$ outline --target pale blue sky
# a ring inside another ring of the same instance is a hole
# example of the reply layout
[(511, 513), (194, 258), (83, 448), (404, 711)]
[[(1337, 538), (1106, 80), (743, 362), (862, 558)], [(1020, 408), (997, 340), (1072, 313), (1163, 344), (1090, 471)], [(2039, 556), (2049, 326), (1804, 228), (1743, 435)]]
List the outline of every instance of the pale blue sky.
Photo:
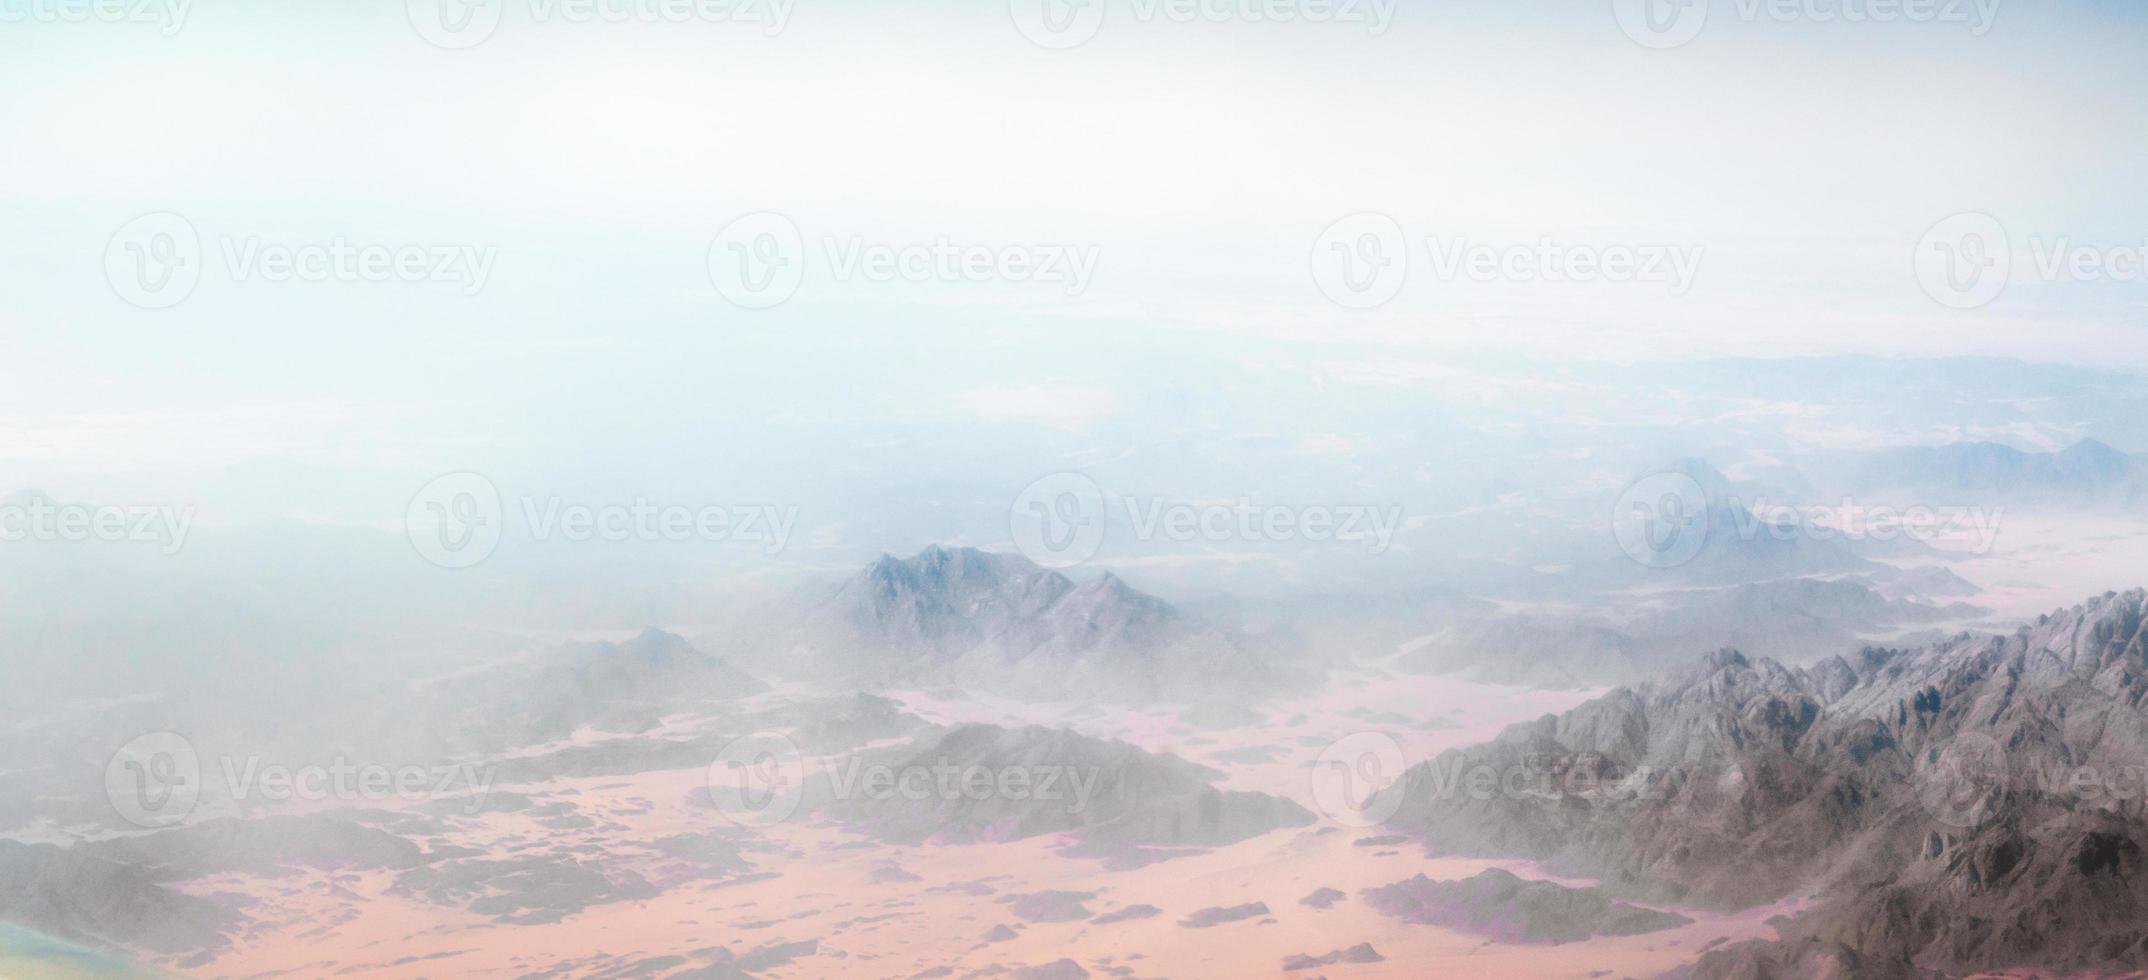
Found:
[[(497, 35), (467, 51), (439, 50), (419, 38), (400, 4), (295, 5), (198, 0), (171, 37), (146, 24), (0, 24), (0, 215), (0, 330), (13, 354), (0, 360), (0, 484), (96, 496), (207, 495), (232, 520), (267, 514), (374, 524), (397, 513), (400, 489), (428, 474), (465, 466), (573, 482), (688, 444), (706, 465), (652, 468), (642, 483), (859, 487), (860, 501), (954, 478), (1016, 483), (1053, 459), (1108, 457), (1133, 445), (1142, 425), (1258, 402), (1279, 367), (1334, 363), (1468, 366), (1456, 352), (1613, 361), (1851, 353), (1915, 357), (1991, 355), (2126, 369), (2148, 365), (2148, 286), (2017, 283), (1993, 306), (1961, 313), (1930, 303), (1911, 274), (1911, 248), (1934, 221), (1964, 210), (2000, 215), (2011, 232), (2107, 245), (2148, 241), (2148, 17), (2136, 3), (2007, 3), (1983, 37), (1955, 24), (1748, 23), (1719, 0), (1701, 37), (1674, 51), (1647, 50), (1621, 34), (1607, 2), (1406, 5), (1383, 37), (1346, 25), (1142, 22), (1121, 6), (1087, 45), (1053, 53), (1024, 41), (1000, 2), (910, 6), (802, 1), (778, 37), (740, 24), (536, 24), (514, 3)], [(707, 281), (708, 242), (734, 216), (767, 209), (788, 214), (807, 235), (885, 242), (1084, 243), (1101, 256), (1093, 285), (1077, 298), (1035, 285), (831, 283), (821, 267), (787, 305), (756, 313), (729, 306)], [(1369, 313), (1327, 303), (1309, 277), (1307, 252), (1328, 222), (1365, 209), (1390, 214), (1413, 236), (1705, 248), (1693, 291), (1679, 297), (1636, 285), (1438, 282), (1419, 264), (1400, 299)], [(497, 268), (476, 296), (439, 284), (233, 283), (215, 249), (250, 237), (301, 244), (332, 239), (497, 249)], [(101, 262), (114, 231), (151, 210), (185, 214), (212, 252), (203, 283), (176, 308), (144, 312), (117, 299)], [(1449, 380), (1380, 404), (1391, 429), (1449, 410)], [(306, 502), (260, 489), (261, 473), (326, 473)], [(1291, 444), (1332, 434), (1268, 421)], [(858, 440), (902, 442), (882, 457)]]

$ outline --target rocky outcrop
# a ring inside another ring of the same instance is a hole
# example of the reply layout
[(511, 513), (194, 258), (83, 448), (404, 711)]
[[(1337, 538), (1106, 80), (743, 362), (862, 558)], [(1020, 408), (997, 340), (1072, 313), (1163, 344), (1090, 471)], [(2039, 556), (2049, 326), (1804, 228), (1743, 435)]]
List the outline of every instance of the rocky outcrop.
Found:
[(1032, 699), (1076, 698), (1126, 702), (1215, 700), (1281, 690), (1302, 677), (1288, 666), (1290, 654), (1253, 636), (1205, 623), (1107, 573), (1080, 583), (1019, 557), (967, 549), (930, 548), (908, 559), (885, 556), (845, 582), (828, 598), (797, 613), (800, 621), (780, 639), (752, 651), (756, 669), (772, 675), (866, 686), (951, 684)]
[(1313, 814), (1287, 800), (1258, 793), (1219, 790), (1210, 784), (1222, 774), (1174, 756), (1152, 754), (1125, 743), (1087, 737), (1068, 730), (965, 725), (935, 740), (847, 760), (815, 783), (814, 794), (838, 820), (875, 837), (901, 843), (969, 843), (1018, 840), (1044, 834), (1077, 833), (1083, 853), (1112, 859), (1148, 848), (1217, 847), (1282, 828), (1309, 825)]
[(1879, 976), (1921, 968), (1960, 971), (2024, 966), (2047, 969), (2148, 968), (2148, 881), (2137, 872), (2148, 831), (2143, 797), (2148, 794), (2148, 637), (2143, 631), (2144, 592), (2106, 595), (2003, 637), (1964, 637), (1918, 650), (1871, 649), (1799, 670), (1725, 650), (1668, 682), (1614, 692), (1567, 713), (1512, 728), (1492, 743), (1449, 753), (1412, 768), (1382, 800), (1398, 807), (1388, 822), (1437, 852), (1527, 857), (1636, 895), (1731, 909), (1813, 894), (1819, 904), (1787, 930), (1782, 946), (1717, 950), (1701, 966), (1708, 975), (1745, 975), (1767, 962), (1853, 964), (1855, 976)]
[(1497, 942), (1521, 944), (1562, 944), (1602, 936), (1636, 935), (1689, 924), (1691, 918), (1613, 900), (1599, 890), (1570, 888), (1553, 882), (1524, 880), (1508, 872), (1491, 868), (1471, 878), (1457, 881), (1433, 881), (1422, 875), (1388, 886), (1366, 890), (1366, 904), (1391, 917), (1412, 923), (1438, 926), (1486, 937)]

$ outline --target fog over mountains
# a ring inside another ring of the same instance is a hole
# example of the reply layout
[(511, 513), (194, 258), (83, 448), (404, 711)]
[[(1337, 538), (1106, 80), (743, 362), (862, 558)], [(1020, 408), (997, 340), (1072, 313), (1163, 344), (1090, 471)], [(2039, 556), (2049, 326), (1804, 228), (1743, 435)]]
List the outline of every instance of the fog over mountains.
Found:
[[(691, 543), (543, 541), (506, 534), (491, 560), (462, 571), (426, 566), (406, 527), (198, 520), (183, 549), (0, 541), (0, 760), (0, 919), (23, 931), (0, 954), (193, 975), (992, 976), (1402, 975), (1469, 969), (1491, 975), (1899, 976), (2143, 970), (2138, 858), (2143, 829), (2140, 593), (2148, 540), (2129, 390), (2107, 375), (2016, 366), (1830, 363), (1783, 366), (1799, 382), (1859, 398), (1860, 413), (1754, 405), (1794, 394), (1757, 369), (1575, 371), (1572, 408), (1644, 375), (1717, 421), (1653, 428), (1639, 402), (1600, 427), (1560, 426), (1527, 402), (1370, 434), (1342, 457), (1262, 435), (1259, 471), (1199, 448), (1229, 434), (1199, 425), (1088, 467), (1103, 496), (1098, 553), (1074, 562), (1008, 533), (1020, 488), (956, 475), (851, 520), (802, 520), (788, 551), (747, 561)], [(1387, 542), (1251, 538), (1239, 516), (1292, 510), (1371, 506), (1402, 515)], [(1235, 406), (1274, 431), (1369, 428), (1308, 396), (1291, 406)], [(1218, 514), (1224, 538), (1170, 539), (1163, 511)], [(2009, 403), (1948, 395), (1973, 376)], [(513, 525), (521, 489), (503, 480), (503, 520)]]
[(0, 0), (0, 854), (0, 980), (1207, 980), (2025, 980), (2148, 977), (2148, 29), (2145, 0), (1608, 0), (1454, 3), (1395, 0), (373, 0)]
[[(391, 876), (390, 893), (528, 928), (662, 897), (677, 880), (775, 880), (753, 829), (624, 851), (610, 842), (650, 805), (638, 798), (591, 808), (589, 788), (706, 769), (744, 735), (775, 732), (804, 755), (803, 823), (890, 848), (975, 848), (1047, 841), (1054, 856), (1112, 875), (1192, 860), (1350, 816), (1317, 793), (1312, 800), (1248, 774), (1328, 743), (1317, 737), (1206, 751), (1202, 746), (1308, 720), (1308, 693), (1418, 676), (1557, 689), (1646, 680), (1425, 759), (1362, 803), (1393, 837), (1361, 837), (1357, 853), (1537, 862), (1553, 874), (1602, 883), (1596, 892), (1496, 871), (1447, 879), (1398, 874), (1364, 888), (1363, 908), (1389, 919), (1530, 946), (1695, 928), (1708, 918), (1809, 899), (1773, 938), (1720, 944), (1687, 966), (1698, 977), (1833, 973), (1882, 977), (2025, 964), (2089, 970), (2148, 966), (2147, 896), (2133, 886), (2148, 822), (2145, 594), (2114, 592), (2007, 632), (1934, 632), (1934, 627), (1987, 618), (1977, 587), (1939, 563), (1901, 564), (1860, 557), (1855, 538), (1789, 552), (1734, 536), (1716, 545), (1741, 558), (1695, 574), (1769, 567), (1819, 573), (1696, 586), (1683, 574), (1618, 608), (1520, 609), (1433, 595), (1406, 602), (1323, 598), (1262, 610), (1203, 603), (1224, 625), (1145, 592), (1108, 570), (1052, 571), (1018, 555), (938, 545), (802, 589), (708, 647), (655, 627), (618, 639), (544, 643), (413, 681), (399, 706), (355, 688), (312, 704), (329, 726), (369, 726), (398, 755), (471, 776), (414, 812), (372, 808), (277, 816), (207, 772), (202, 816), (180, 828), (65, 843), (8, 841), (0, 856), (10, 919), (62, 939), (206, 964), (261, 924), (249, 907), (206, 898), (192, 882), (368, 868)], [(83, 769), (17, 771), (28, 810), (115, 826), (84, 799)], [(1143, 721), (1117, 739), (1086, 734), (1114, 712), (1181, 712), (1166, 752)], [(1023, 792), (921, 791), (934, 780), (1017, 771)], [(257, 716), (284, 754), (328, 751), (281, 712)], [(94, 717), (58, 715), (14, 735), (17, 746), (46, 745)], [(700, 812), (728, 812), (751, 799), (715, 784), (687, 797)], [(948, 710), (972, 697), (1003, 705), (1007, 723), (962, 722)], [(487, 827), (505, 818), (584, 843), (517, 836), (487, 844)], [(234, 721), (189, 729), (205, 754), (238, 740)], [(178, 718), (188, 702), (157, 697), (113, 717)], [(897, 854), (871, 873), (882, 885), (917, 877)], [(1236, 920), (1221, 907), (1191, 910), (1204, 929)], [(1328, 963), (1392, 962), (1393, 953), (1367, 952)], [(1489, 796), (1472, 789), (1477, 771), (1495, 773)], [(1710, 522), (1751, 521), (1724, 508)]]
[[(425, 799), (294, 814), (226, 781), (233, 763), (330, 758), (299, 707), (212, 726), (183, 722), (190, 699), (152, 698), (105, 714), (57, 714), (10, 736), (19, 751), (49, 752), (61, 739), (106, 725), (181, 720), (206, 758), (200, 815), (176, 828), (142, 832), (100, 815), (85, 763), (16, 770), (26, 813), (103, 825), (77, 841), (6, 841), (0, 871), (13, 897), (0, 913), (43, 934), (183, 966), (252, 954), (266, 906), (220, 898), (215, 890), (314, 874), (336, 881), (333, 916), (363, 916), (367, 889), (512, 928), (545, 929), (710, 888), (777, 888), (806, 848), (835, 847), (879, 888), (946, 886), (934, 900), (1009, 898), (997, 948), (1056, 922), (1144, 922), (1203, 929), (1352, 908), (1406, 928), (1467, 933), (1522, 950), (1693, 931), (1792, 901), (1774, 933), (1713, 944), (1681, 967), (1696, 976), (1804, 975), (1906, 976), (2019, 965), (2095, 970), (2148, 967), (2148, 896), (2132, 885), (2148, 828), (2148, 725), (2148, 594), (2111, 593), (2004, 633), (1941, 629), (1991, 616), (1947, 560), (1905, 565), (1864, 558), (1832, 572), (1708, 586), (1677, 576), (1619, 608), (1519, 608), (1433, 595), (1406, 602), (1329, 597), (1257, 610), (1210, 601), (1196, 615), (1100, 568), (1061, 573), (1012, 554), (937, 545), (802, 588), (741, 629), (697, 641), (655, 627), (614, 639), (541, 642), (406, 681), (403, 699), (353, 687), (309, 703), (318, 727), (373, 731), (375, 751), (470, 776)], [(1031, 846), (1106, 882), (1253, 848), (1319, 851), (1331, 840), (1368, 865), (1356, 886), (1314, 903), (1254, 886), (1269, 901), (1183, 906), (1122, 900), (1106, 919), (1096, 883), (1063, 893), (1009, 882), (939, 880), (920, 870), (938, 850)], [(1460, 734), (1354, 807), (1321, 795), (1318, 759), (1341, 731), (1440, 732), (1455, 726), (1357, 707), (1323, 730), (1324, 700), (1414, 679), (1562, 689), (1646, 679), (1476, 744)], [(775, 827), (691, 828), (751, 803), (709, 768), (743, 737), (779, 733), (804, 779), (798, 815)], [(1365, 966), (1409, 961), (1409, 943), (1369, 928), (1280, 961)], [(711, 952), (705, 963), (802, 963), (840, 949), (848, 928)], [(1596, 888), (1516, 876), (1521, 866), (1444, 870), (1456, 859), (1527, 862)], [(636, 828), (648, 812), (682, 806), (695, 817), (658, 838)], [(706, 779), (710, 788), (662, 799), (637, 786)], [(1380, 814), (1378, 832), (1334, 833), (1357, 812)], [(1496, 773), (1489, 796), (1471, 790), (1478, 769)]]
[(2137, 510), (2148, 506), (2148, 455), (2124, 453), (2096, 439), (2084, 439), (2056, 452), (2028, 452), (2002, 443), (1971, 442), (1824, 456), (1807, 467), (1806, 476), (1821, 492), (1889, 499), (1972, 500), (2019, 505), (2050, 505)]
[(1269, 694), (1309, 677), (1302, 652), (1281, 641), (1205, 623), (1156, 597), (1139, 591), (1108, 571), (1078, 581), (1018, 556), (932, 546), (908, 558), (884, 556), (823, 597), (801, 603), (797, 622), (779, 626), (773, 636), (740, 648), (749, 667), (772, 676), (857, 685), (959, 686), (1047, 701), (1077, 696), (1113, 701), (1184, 700)]

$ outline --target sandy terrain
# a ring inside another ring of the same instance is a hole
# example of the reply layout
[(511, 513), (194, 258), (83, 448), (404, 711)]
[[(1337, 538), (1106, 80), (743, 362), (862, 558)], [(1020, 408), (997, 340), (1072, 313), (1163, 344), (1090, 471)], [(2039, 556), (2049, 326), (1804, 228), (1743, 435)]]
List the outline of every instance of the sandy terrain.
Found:
[[(218, 976), (331, 975), (350, 970), (370, 976), (672, 974), (733, 957), (764, 975), (908, 977), (946, 967), (951, 977), (993, 967), (1036, 966), (1069, 957), (1096, 976), (1283, 976), (1286, 957), (1323, 955), (1369, 942), (1384, 962), (1330, 964), (1300, 975), (1397, 976), (1460, 972), (1510, 976), (1648, 975), (1688, 960), (1713, 941), (1769, 936), (1770, 908), (1727, 917), (1685, 911), (1694, 924), (1653, 934), (1552, 947), (1502, 946), (1454, 931), (1393, 920), (1365, 908), (1357, 892), (1422, 874), (1452, 880), (1498, 865), (1526, 877), (1545, 877), (1525, 863), (1430, 859), (1332, 819), (1125, 871), (1058, 853), (1069, 841), (1058, 836), (976, 846), (887, 846), (807, 817), (751, 831), (736, 827), (705, 801), (705, 773), (697, 768), (499, 788), (532, 798), (523, 811), (451, 818), (440, 839), (491, 858), (575, 851), (615, 882), (635, 874), (652, 885), (653, 896), (601, 900), (555, 921), (513, 924), (395, 887), (395, 872), (310, 871), (275, 877), (220, 876), (187, 884), (187, 891), (243, 905), (257, 925), (229, 949), (207, 960), (166, 963), (187, 972)], [(1390, 731), (1414, 761), (1448, 746), (1483, 739), (1507, 723), (1569, 706), (1587, 696), (1413, 678), (1339, 683), (1326, 695), (1268, 707), (1266, 723), (1207, 733), (1158, 712), (1114, 712), (1077, 718), (1073, 727), (1204, 762), (1227, 773), (1227, 786), (1283, 794), (1312, 806), (1307, 765), (1327, 742), (1358, 731)], [(1066, 723), (1068, 709), (994, 702), (944, 702), (913, 693), (902, 699), (932, 720)], [(712, 832), (737, 843), (749, 868), (713, 869), (657, 853), (650, 843), (671, 835)], [(1268, 911), (1202, 929), (1184, 924), (1196, 911), (1263, 903)], [(1025, 922), (1010, 898), (1044, 892), (1082, 893), (1038, 901), (1061, 912)], [(1326, 909), (1300, 902), (1320, 888), (1343, 893)]]

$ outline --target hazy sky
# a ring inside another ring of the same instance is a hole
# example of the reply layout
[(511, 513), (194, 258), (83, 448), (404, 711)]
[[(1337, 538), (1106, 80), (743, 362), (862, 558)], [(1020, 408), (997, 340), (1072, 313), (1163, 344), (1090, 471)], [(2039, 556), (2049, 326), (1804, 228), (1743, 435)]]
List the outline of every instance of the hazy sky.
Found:
[[(1867, 8), (1828, 0), (1783, 20), (1720, 0), (1689, 44), (1657, 51), (1622, 33), (1611, 2), (1402, 4), (1384, 34), (1366, 23), (1250, 23), (1218, 0), (1188, 23), (1115, 3), (1086, 44), (1047, 51), (1016, 29), (1031, 1), (903, 5), (798, 1), (783, 24), (538, 22), (539, 0), (510, 0), (496, 33), (464, 51), (428, 44), (403, 3), (291, 4), (197, 0), (172, 32), (154, 24), (53, 22), (54, 0), (0, 0), (1, 24), (1, 264), (0, 483), (113, 494), (197, 470), (232, 488), (258, 481), (237, 467), (318, 467), (342, 484), (368, 474), (387, 489), (432, 472), (695, 444), (715, 469), (821, 465), (836, 480), (861, 425), (900, 425), (922, 440), (960, 426), (1007, 426), (1007, 438), (1068, 442), (1186, 387), (1248, 383), (1247, 368), (1336, 357), (1438, 364), (1460, 349), (1614, 361), (1849, 352), (1912, 356), (1991, 354), (2122, 368), (2148, 363), (2148, 283), (2047, 283), (2021, 270), (1997, 303), (1956, 311), (1929, 300), (1913, 270), (1920, 235), (1962, 211), (1992, 214), (2021, 251), (2034, 239), (2138, 249), (2148, 238), (2148, 10), (2133, 2), (2000, 3), (1991, 22), (1820, 23), (1811, 12)], [(835, 282), (842, 247), (930, 245), (940, 240), (991, 249), (1065, 244), (1096, 262), (1077, 295), (1055, 282)], [(275, 282), (234, 276), (245, 249), (338, 241), (488, 256), (481, 290), (466, 282)], [(1490, 281), (1440, 275), (1435, 253), (1452, 245), (1529, 246), (1548, 240), (1563, 248), (1665, 250), (1694, 260), (1691, 283)], [(804, 238), (804, 282), (788, 303), (758, 312), (728, 303), (709, 280), (710, 243), (735, 217), (767, 210), (787, 216)], [(1404, 232), (1411, 263), (1399, 295), (1373, 311), (1330, 303), (1312, 271), (1324, 228), (1359, 211), (1386, 215)], [(107, 279), (115, 232), (149, 211), (181, 214), (202, 242), (201, 283), (169, 310), (130, 307)]]

